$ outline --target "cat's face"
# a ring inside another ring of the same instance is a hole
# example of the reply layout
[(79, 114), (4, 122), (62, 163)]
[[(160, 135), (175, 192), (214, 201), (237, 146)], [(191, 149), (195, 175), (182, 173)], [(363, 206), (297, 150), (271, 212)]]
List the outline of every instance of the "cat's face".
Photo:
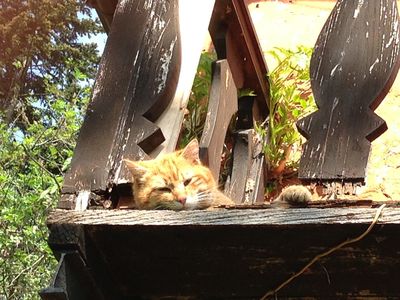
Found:
[(162, 209), (181, 210), (204, 209), (211, 205), (213, 192), (216, 188), (216, 184), (209, 169), (200, 164), (198, 156), (198, 143), (194, 139), (184, 150), (162, 155), (158, 159), (137, 162), (127, 161), (126, 162), (134, 178), (134, 197), (137, 208), (142, 209)]

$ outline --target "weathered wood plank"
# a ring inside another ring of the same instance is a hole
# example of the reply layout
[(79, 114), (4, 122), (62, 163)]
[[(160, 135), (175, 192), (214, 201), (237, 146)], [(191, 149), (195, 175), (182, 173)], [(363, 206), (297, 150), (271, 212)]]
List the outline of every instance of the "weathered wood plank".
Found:
[[(227, 225), (274, 225), (279, 226), (313, 224), (365, 224), (370, 223), (377, 209), (369, 208), (328, 208), (324, 209), (316, 208), (302, 208), (280, 209), (272, 208), (270, 209), (236, 209), (229, 210), (223, 209), (219, 209), (212, 211), (182, 211), (178, 212), (170, 211), (150, 211), (128, 210), (89, 210), (84, 212), (60, 210), (53, 210), (47, 219), (48, 224), (69, 224), (102, 225), (147, 225), (162, 226), (181, 225), (204, 226)], [(380, 220), (380, 224), (400, 224), (400, 208), (386, 208)]]
[[(202, 299), (258, 299), (268, 291), (274, 288), (300, 269), (314, 257), (339, 243), (355, 237), (364, 232), (375, 215), (376, 209), (343, 209), (285, 209), (198, 211), (91, 211), (81, 212), (58, 210), (52, 212), (49, 219), (50, 230), (60, 222), (68, 226), (81, 226), (85, 233), (86, 257), (86, 266), (107, 299), (148, 299), (152, 297), (183, 297)], [(323, 299), (348, 299), (352, 297), (400, 297), (400, 288), (398, 281), (400, 270), (398, 256), (400, 240), (399, 234), (400, 210), (387, 208), (373, 230), (360, 242), (348, 246), (321, 260), (280, 292), (277, 297), (307, 297)]]
[(312, 88), (318, 108), (316, 112), (306, 117), (298, 122), (299, 130), (308, 140), (303, 149), (299, 172), (299, 178), (306, 180), (333, 180), (356, 181), (363, 182), (370, 149), (370, 143), (387, 129), (385, 122), (373, 112), (386, 95), (396, 76), (399, 66), (399, 49), (400, 28), (396, 0), (368, 1), (349, 1), (339, 0), (336, 4), (323, 29), (316, 43), (310, 66)]
[(212, 82), (209, 99), (207, 116), (205, 122), (204, 127), (199, 146), (199, 154), (202, 162), (209, 167), (215, 179), (218, 180), (220, 171), (221, 159), (226, 133), (233, 116), (237, 111), (238, 107), (237, 91), (227, 60), (218, 60), (213, 65)]
[(230, 175), (225, 185), (225, 190), (224, 192), (229, 198), (234, 200), (236, 204), (240, 204), (245, 197), (245, 190), (249, 165), (249, 151), (248, 136), (247, 131), (244, 131), (242, 135), (239, 131), (235, 139), (235, 143), (232, 150), (232, 170)]
[(254, 130), (244, 130), (237, 132), (235, 144), (233, 150), (233, 159), (232, 172), (228, 182), (225, 186), (225, 194), (230, 198), (235, 200), (237, 204), (247, 204), (262, 203), (264, 200), (264, 155), (262, 152), (262, 148), (261, 141), (258, 140), (255, 135)]

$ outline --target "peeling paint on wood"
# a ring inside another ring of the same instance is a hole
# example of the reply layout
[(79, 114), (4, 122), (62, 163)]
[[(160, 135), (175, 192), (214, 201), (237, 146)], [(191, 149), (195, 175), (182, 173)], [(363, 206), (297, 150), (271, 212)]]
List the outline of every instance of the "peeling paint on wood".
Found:
[(354, 181), (363, 182), (370, 149), (370, 143), (387, 129), (385, 122), (373, 112), (386, 95), (396, 76), (399, 66), (399, 24), (396, 0), (369, 1), (349, 1), (339, 0), (328, 19), (317, 41), (311, 61), (311, 84), (318, 108), (316, 112), (300, 120), (297, 125), (300, 131), (307, 139), (303, 152), (300, 165), (299, 177), (304, 180), (335, 180)]
[(70, 169), (65, 177), (63, 193), (77, 194), (84, 190), (95, 191), (106, 191), (116, 183), (125, 182), (130, 176), (122, 162), (123, 158), (142, 159), (164, 141), (164, 135), (154, 122), (169, 105), (175, 93), (181, 63), (180, 55), (179, 14), (177, 0), (165, 1), (124, 0), (119, 3), (116, 9), (94, 88), (93, 97), (88, 109), (79, 137)]

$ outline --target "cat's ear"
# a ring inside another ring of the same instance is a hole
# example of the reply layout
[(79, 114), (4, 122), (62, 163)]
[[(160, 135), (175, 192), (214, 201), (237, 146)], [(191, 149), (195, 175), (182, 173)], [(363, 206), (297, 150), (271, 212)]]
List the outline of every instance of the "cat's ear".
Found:
[(186, 159), (187, 160), (195, 164), (200, 164), (199, 151), (199, 144), (197, 140), (198, 139), (192, 139), (187, 146), (182, 150), (181, 151), (180, 155)]
[(147, 169), (141, 162), (137, 161), (133, 161), (126, 159), (124, 159), (124, 161), (126, 165), (134, 177), (143, 177), (147, 171)]

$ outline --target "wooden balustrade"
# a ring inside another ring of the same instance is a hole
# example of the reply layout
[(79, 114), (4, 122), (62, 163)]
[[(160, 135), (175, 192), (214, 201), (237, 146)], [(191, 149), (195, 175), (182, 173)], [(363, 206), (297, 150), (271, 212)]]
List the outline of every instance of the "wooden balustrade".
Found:
[[(261, 142), (254, 136), (253, 120), (265, 120), (269, 87), (266, 75), (267, 69), (245, 2), (238, 0), (181, 0), (159, 1), (137, 0), (89, 0), (96, 8), (109, 35), (97, 77), (92, 100), (80, 134), (71, 169), (67, 174), (58, 208), (50, 213), (48, 223), (50, 231), (49, 244), (59, 261), (57, 273), (50, 287), (41, 292), (42, 299), (107, 299), (194, 298), (249, 299), (259, 298), (291, 276), (318, 254), (363, 232), (372, 220), (377, 204), (371, 201), (351, 202), (354, 208), (342, 207), (344, 202), (317, 203), (311, 208), (273, 209), (267, 205), (251, 205), (263, 201), (264, 157), (261, 150)], [(362, 183), (371, 141), (384, 130), (384, 122), (373, 113), (391, 85), (399, 67), (399, 27), (397, 7), (394, 0), (370, 1), (338, 0), (319, 37), (311, 62), (312, 87), (319, 110), (298, 123), (298, 127), (308, 140), (301, 159), (300, 178), (350, 190), (348, 185)], [(232, 157), (234, 166), (224, 190), (239, 204), (236, 208), (211, 211), (149, 211), (108, 209), (87, 209), (89, 202), (113, 201), (129, 190), (129, 176), (121, 163), (123, 158), (139, 159), (174, 150), (190, 91), (207, 26), (219, 57), (214, 67), (208, 119), (200, 145), (202, 158), (217, 177), (220, 169), (220, 156), (228, 124), (237, 110), (237, 116)], [(348, 246), (325, 258), (283, 289), (277, 296), (288, 298), (324, 298), (374, 297), (399, 298), (398, 230), (400, 210), (396, 201), (385, 209), (378, 225), (361, 242)], [(240, 87), (254, 90), (257, 96), (237, 99), (237, 91)]]
[[(198, 36), (206, 36), (208, 22), (211, 36), (215, 42), (219, 59), (227, 59), (216, 64), (210, 97), (209, 114), (200, 146), (203, 162), (210, 166), (214, 174), (218, 178), (220, 158), (227, 128), (238, 106), (237, 89), (242, 88), (253, 89), (257, 94), (255, 103), (251, 100), (253, 114), (248, 118), (263, 120), (267, 110), (268, 84), (266, 77), (267, 69), (247, 8), (241, 1), (207, 1), (192, 3), (177, 0), (164, 3), (153, 1), (137, 1), (129, 0), (116, 5), (112, 19), (110, 13), (115, 2), (99, 1), (91, 3), (99, 10), (109, 35), (99, 69), (92, 98), (79, 137), (70, 168), (65, 177), (59, 208), (76, 209), (86, 209), (90, 202), (104, 204), (129, 195), (129, 189), (124, 188), (131, 181), (129, 172), (123, 163), (124, 157), (134, 160), (157, 156), (160, 152), (174, 151), (178, 139), (184, 114), (201, 49), (202, 41)], [(233, 149), (236, 164), (245, 169), (252, 164), (252, 158), (240, 155)], [(240, 174), (245, 179), (262, 173), (262, 162), (255, 173)], [(264, 188), (263, 180), (250, 179), (258, 184), (255, 190), (262, 192)], [(235, 188), (244, 191), (246, 187), (236, 185)], [(251, 139), (248, 148), (253, 148)]]

